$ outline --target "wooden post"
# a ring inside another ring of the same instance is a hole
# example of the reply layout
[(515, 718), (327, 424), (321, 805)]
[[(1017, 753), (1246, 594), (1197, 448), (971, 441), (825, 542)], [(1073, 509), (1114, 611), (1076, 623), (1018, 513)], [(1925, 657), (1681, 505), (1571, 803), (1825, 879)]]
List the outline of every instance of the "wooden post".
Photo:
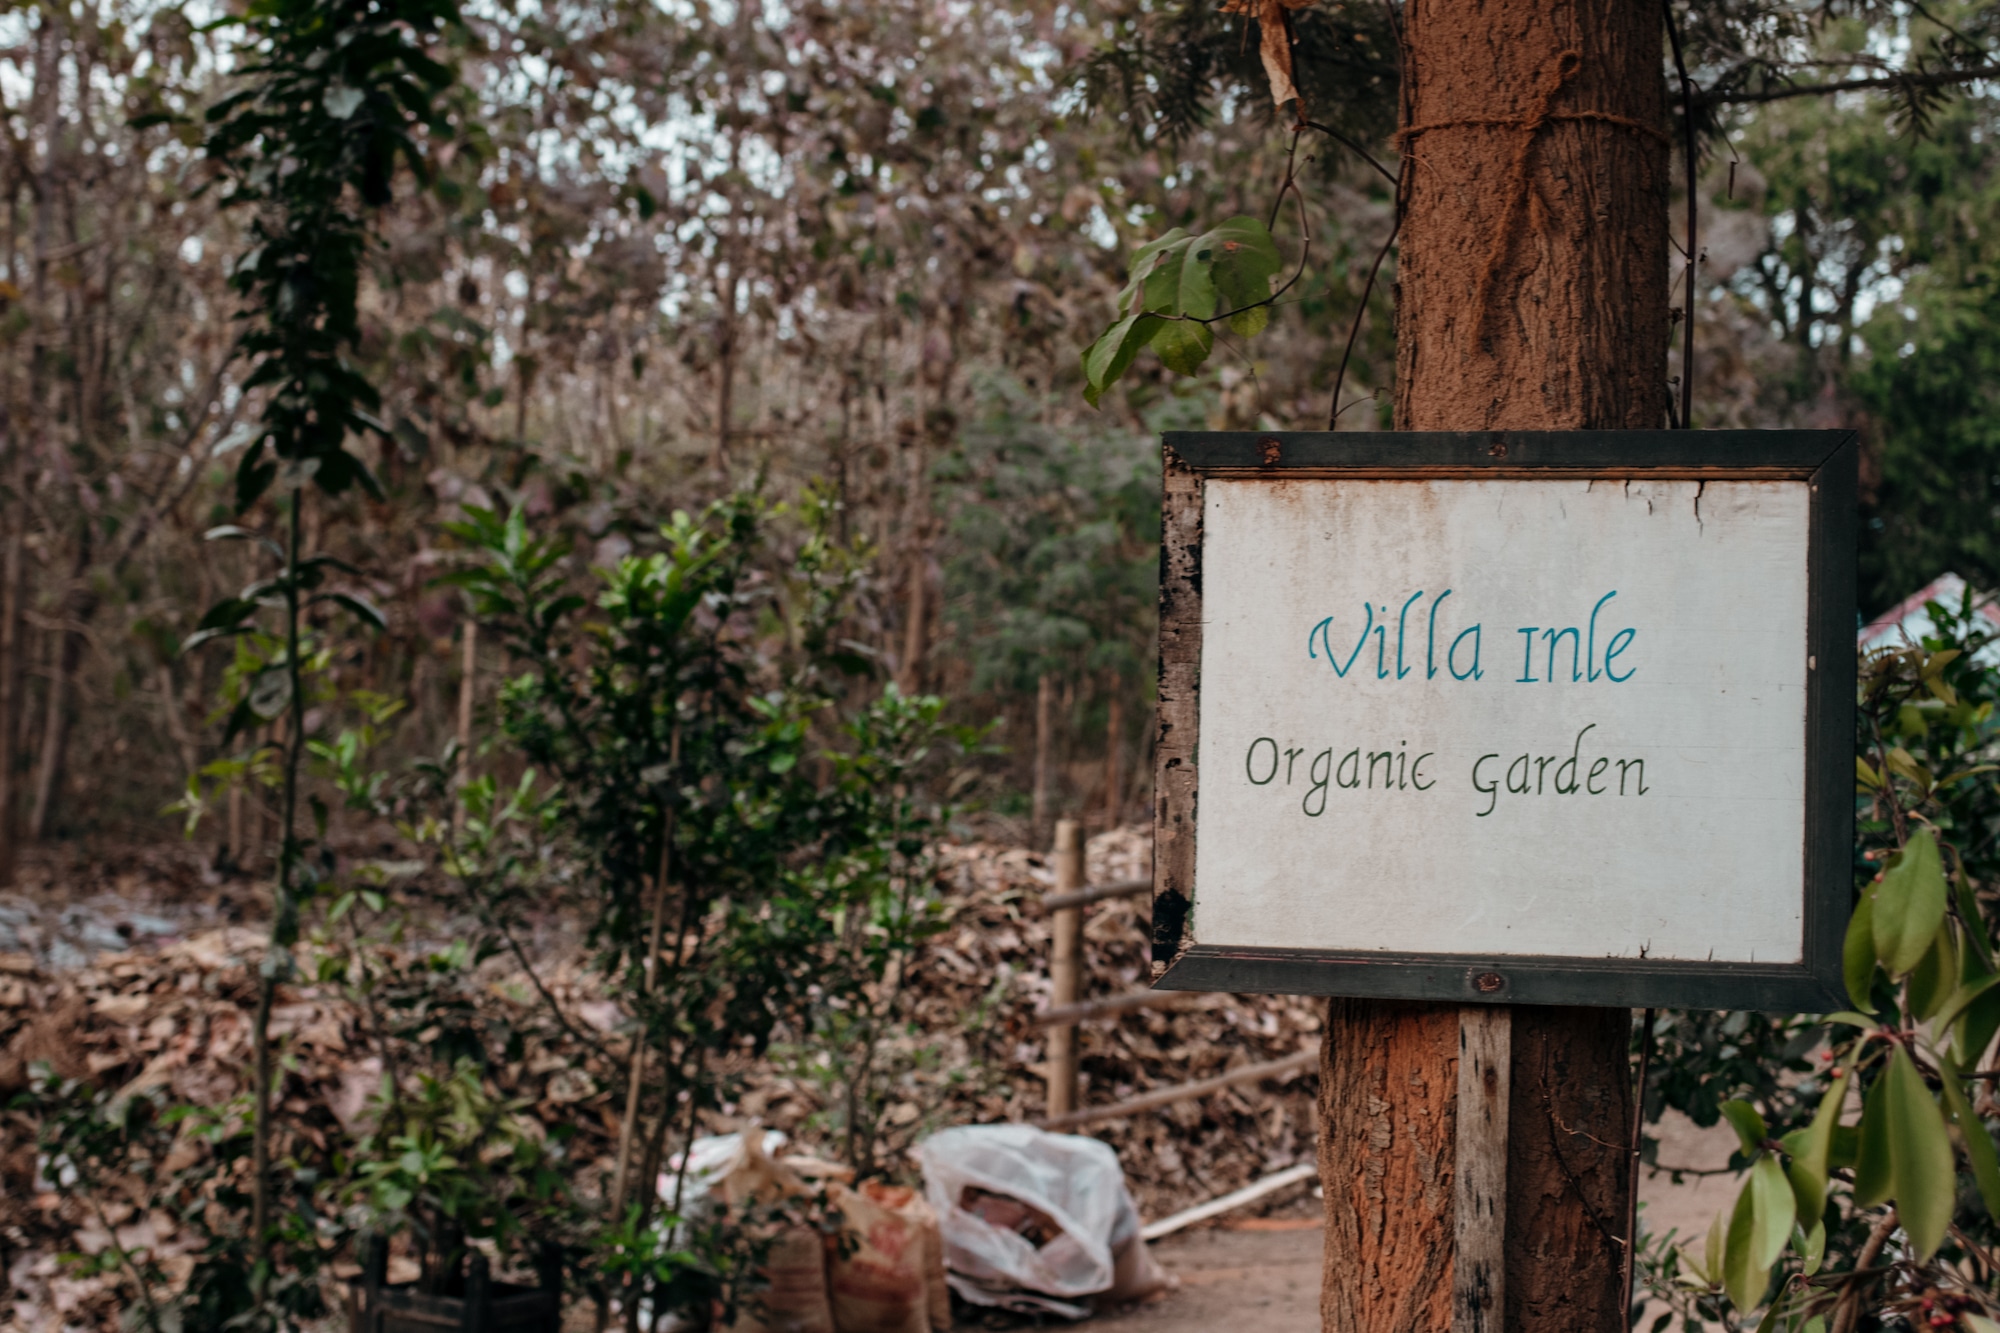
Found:
[(462, 667), (458, 702), (456, 783), (459, 799), (454, 803), (453, 814), (454, 832), (462, 831), (465, 817), (464, 792), (471, 780), (473, 729), (476, 698), (477, 621), (469, 617), (464, 622), (462, 637)]
[(1055, 685), (1053, 677), (1045, 672), (1038, 677), (1035, 725), (1035, 743), (1031, 803), (1032, 838), (1038, 843), (1048, 835), (1048, 816), (1050, 812), (1052, 781), (1053, 718), (1055, 702)]
[[(1396, 392), (1398, 429), (1472, 431), (1660, 428), (1666, 423), (1668, 153), (1661, 8), (1634, 0), (1486, 0), (1410, 0), (1404, 11)], [(1460, 1098), (1461, 1018), (1455, 1006), (1337, 999), (1330, 1006), (1322, 1071), (1320, 1155), (1329, 1210), (1322, 1319), (1327, 1333), (1438, 1333), (1453, 1324), (1458, 1261), (1490, 1265), (1491, 1234), (1479, 1254), (1452, 1254), (1469, 1233), (1456, 1217), (1461, 1165), (1491, 1188), (1492, 1121), (1477, 1122)], [(1494, 1291), (1500, 1310), (1483, 1325), (1513, 1333), (1611, 1333), (1621, 1329), (1619, 1219), (1627, 1214), (1630, 1083), (1626, 1010), (1518, 1008), (1511, 1017), (1504, 1213), (1504, 1270)]]
[[(1082, 907), (1070, 906), (1053, 911), (1051, 970), (1053, 1007), (1075, 1004), (1079, 997)], [(1078, 1074), (1075, 1024), (1054, 1026), (1049, 1030), (1047, 1069), (1047, 1114), (1051, 1119), (1076, 1110)], [(1055, 825), (1055, 894), (1072, 893), (1082, 888), (1084, 877), (1084, 853), (1081, 824), (1074, 820), (1061, 820)]]
[(1512, 1012), (1504, 1007), (1467, 1006), (1460, 1010), (1454, 1191), (1453, 1333), (1503, 1333), (1508, 1130), (1512, 1067)]

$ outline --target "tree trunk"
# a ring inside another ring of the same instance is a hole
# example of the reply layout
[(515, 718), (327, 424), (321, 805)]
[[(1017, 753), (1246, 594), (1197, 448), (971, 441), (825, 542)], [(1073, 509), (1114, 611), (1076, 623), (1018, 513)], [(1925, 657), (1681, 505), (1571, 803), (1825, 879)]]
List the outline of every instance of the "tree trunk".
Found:
[(79, 627), (91, 622), (100, 600), (87, 583), (94, 551), (94, 525), (87, 519), (79, 526), (76, 551), (69, 587), (58, 608), (59, 620), (50, 657), (51, 674), (46, 699), (43, 739), (39, 756), (33, 807), (29, 823), (29, 840), (39, 842), (48, 834), (66, 764), (73, 710), (70, 698), (86, 641)]
[(1052, 743), (1055, 684), (1051, 674), (1044, 673), (1038, 678), (1035, 724), (1035, 739), (1033, 781), (1031, 802), (1032, 844), (1038, 847), (1046, 845), (1050, 829)]
[(472, 779), (473, 728), (476, 703), (477, 621), (469, 617), (464, 621), (462, 633), (462, 667), (457, 712), (457, 727), (456, 798), (453, 805), (453, 826), (455, 832), (463, 832), (465, 816), (465, 791)]
[(20, 787), (21, 770), (19, 748), (24, 700), (22, 605), (25, 588), (25, 510), (20, 483), (26, 472), (19, 458), (23, 446), (9, 431), (6, 435), (10, 484), (4, 499), (12, 502), (0, 541), (0, 888), (14, 884), (18, 862)]
[[(1397, 423), (1407, 430), (1657, 428), (1666, 417), (1668, 147), (1660, 8), (1630, 0), (1597, 5), (1537, 0), (1413, 0), (1408, 9), (1404, 86), (1406, 136), (1397, 296)], [(1540, 128), (1462, 124), (1473, 119), (1530, 120), (1545, 112)], [(1632, 123), (1575, 116), (1601, 112)]]
[(1122, 683), (1113, 676), (1108, 701), (1106, 736), (1107, 742), (1106, 771), (1106, 815), (1108, 828), (1115, 828), (1119, 825), (1123, 810), (1123, 743), (1124, 723)]
[[(924, 660), (927, 652), (929, 611), (927, 593), (929, 558), (926, 540), (928, 503), (922, 482), (917, 480), (910, 505), (910, 516), (906, 523), (907, 545), (905, 564), (907, 569), (906, 612), (898, 684), (905, 695), (915, 695), (922, 692)], [(916, 445), (915, 469), (920, 479), (926, 468), (922, 443)]]
[[(1397, 426), (1412, 430), (1644, 428), (1665, 424), (1667, 149), (1660, 10), (1629, 0), (1586, 6), (1574, 0), (1411, 0), (1406, 12), (1401, 248), (1398, 263)], [(1452, 1007), (1336, 999), (1330, 1006), (1322, 1073), (1320, 1158), (1328, 1203), (1323, 1324), (1328, 1333), (1397, 1333), (1451, 1328), (1452, 1190), (1458, 1020)], [(1626, 1155), (1631, 1107), (1627, 1011), (1521, 1007), (1513, 1017), (1503, 1322), (1508, 1333), (1610, 1333), (1620, 1327), (1619, 1277), (1629, 1186)]]
[(69, 627), (69, 617), (65, 615), (63, 625), (55, 631), (50, 658), (51, 672), (43, 721), (43, 736), (39, 754), (32, 811), (29, 819), (28, 840), (38, 843), (47, 837), (64, 768), (71, 727), (70, 695), (73, 679), (81, 660), (82, 636)]

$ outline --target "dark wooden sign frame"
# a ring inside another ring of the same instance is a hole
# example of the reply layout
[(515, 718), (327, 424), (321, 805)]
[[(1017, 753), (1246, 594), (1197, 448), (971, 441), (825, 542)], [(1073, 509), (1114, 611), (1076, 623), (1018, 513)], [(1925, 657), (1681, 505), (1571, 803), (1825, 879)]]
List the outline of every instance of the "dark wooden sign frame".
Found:
[[(1840, 949), (1851, 906), (1854, 803), (1856, 437), (1850, 430), (1805, 431), (1429, 432), (1168, 432), (1163, 439), (1164, 486), (1153, 919), (1154, 985), (1162, 989), (1338, 995), (1470, 1002), (1822, 1012), (1845, 1006)], [(1430, 479), (1434, 478), (1792, 480), (1809, 482), (1806, 753), (1803, 961), (1788, 964), (1712, 963), (1652, 959), (1329, 951), (1204, 945), (1188, 936), (1190, 909), (1198, 900), (1195, 866), (1203, 612), (1201, 571), (1205, 480), (1209, 478)]]

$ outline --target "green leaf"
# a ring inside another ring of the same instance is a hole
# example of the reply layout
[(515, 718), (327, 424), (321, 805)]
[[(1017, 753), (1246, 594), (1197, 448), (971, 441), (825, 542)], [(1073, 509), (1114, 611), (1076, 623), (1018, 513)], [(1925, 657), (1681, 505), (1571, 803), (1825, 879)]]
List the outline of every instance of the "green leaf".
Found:
[(1124, 375), (1141, 346), (1152, 345), (1169, 371), (1192, 374), (1208, 359), (1214, 335), (1206, 322), (1226, 313), (1233, 331), (1246, 335), (1260, 331), (1268, 322), (1269, 282), (1283, 265), (1267, 227), (1259, 219), (1236, 216), (1197, 237), (1177, 228), (1133, 252), (1128, 282), (1117, 298), (1120, 318), (1082, 354), (1086, 399), (1096, 406), (1103, 392)]
[(1879, 1031), (1880, 1024), (1869, 1016), (1853, 1011), (1836, 1011), (1823, 1016), (1822, 1022), (1829, 1024), (1838, 1024), (1852, 1026), (1868, 1031)]
[(1744, 1313), (1760, 1304), (1769, 1284), (1770, 1268), (1785, 1247), (1793, 1226), (1795, 1208), (1792, 1193), (1781, 1168), (1773, 1156), (1762, 1153), (1740, 1193), (1730, 1221), (1724, 1261), (1723, 1286), (1733, 1304)]
[(340, 606), (377, 631), (386, 631), (387, 623), (384, 614), (365, 598), (342, 592), (330, 592), (314, 598), (313, 602), (330, 601)]
[(1189, 320), (1160, 321), (1160, 327), (1153, 337), (1153, 345), (1162, 362), (1168, 369), (1181, 374), (1194, 374), (1208, 357), (1213, 343), (1213, 334), (1207, 325)]
[(1954, 1157), (1942, 1113), (1905, 1048), (1897, 1046), (1878, 1085), (1883, 1089), (1884, 1134), (1889, 1152), (1895, 1202), (1903, 1228), (1920, 1263), (1934, 1254), (1946, 1234), (1953, 1211), (1956, 1183)]
[(1720, 1109), (1723, 1115), (1735, 1130), (1746, 1156), (1753, 1156), (1761, 1151), (1769, 1133), (1764, 1118), (1750, 1103), (1739, 1099), (1724, 1102)]
[[(1953, 996), (1957, 987), (1959, 960), (1950, 923), (1944, 922), (1937, 930), (1929, 947), (1911, 975), (1907, 993), (1907, 1003), (1912, 1014), (1920, 1021), (1928, 1020), (1938, 1013)], [(1949, 1018), (1940, 1021), (1940, 1028), (1949, 1025)]]
[(1887, 1201), (1895, 1192), (1893, 1161), (1888, 1135), (1888, 1124), (1892, 1114), (1887, 1108), (1887, 1077), (1878, 1077), (1867, 1092), (1859, 1125), (1859, 1138), (1853, 1194), (1855, 1205), (1861, 1208), (1873, 1208)]
[(1788, 1181), (1775, 1156), (1766, 1152), (1760, 1157), (1750, 1173), (1748, 1188), (1753, 1195), (1756, 1224), (1753, 1233), (1752, 1260), (1767, 1270), (1784, 1251), (1793, 1229), (1795, 1213), (1794, 1198)]
[(1271, 308), (1268, 304), (1259, 304), (1241, 309), (1232, 314), (1227, 321), (1230, 330), (1239, 336), (1250, 337), (1259, 334), (1268, 326)]
[(1949, 1059), (1940, 1057), (1944, 1103), (1965, 1144), (1976, 1186), (1990, 1216), (2000, 1220), (2000, 1159), (1989, 1131), (1974, 1111), (1961, 1086), (1963, 1075)]
[(1135, 312), (1116, 323), (1084, 352), (1083, 365), (1086, 382), (1085, 397), (1095, 407), (1103, 391), (1123, 376), (1140, 349), (1149, 342), (1161, 321), (1155, 316)]
[(1872, 887), (1862, 894), (1854, 909), (1845, 937), (1843, 952), (1843, 970), (1845, 982), (1850, 998), (1858, 1010), (1872, 1015), (1875, 1011), (1871, 996), (1876, 965), (1876, 954), (1872, 926), (1874, 891)]
[(1823, 1219), (1834, 1128), (1838, 1123), (1852, 1078), (1851, 1073), (1842, 1075), (1824, 1094), (1810, 1124), (1787, 1135), (1784, 1142), (1791, 1159), (1786, 1172), (1795, 1198), (1797, 1222), (1809, 1230)]
[(1923, 1018), (1935, 1017), (1939, 1031), (1947, 1028), (1969, 1008), (2000, 984), (2000, 973), (1994, 973), (1958, 987), (1929, 1014), (1919, 1012), (1917, 1016)]
[(1208, 253), (1212, 267), (1212, 284), (1221, 299), (1223, 310), (1231, 313), (1231, 330), (1245, 337), (1261, 331), (1268, 321), (1268, 301), (1271, 296), (1271, 281), (1282, 269), (1282, 259), (1267, 227), (1259, 218), (1239, 216), (1223, 222), (1196, 242), (1197, 253)]
[(1804, 1277), (1811, 1277), (1817, 1272), (1823, 1260), (1826, 1240), (1824, 1218), (1816, 1219), (1812, 1227), (1803, 1233), (1802, 1243), (1798, 1247), (1802, 1261)]
[(1872, 927), (1878, 960), (1893, 977), (1902, 977), (1914, 969), (1930, 946), (1946, 914), (1947, 888), (1937, 844), (1929, 830), (1921, 828), (1913, 833), (1894, 864), (1886, 870), (1875, 894)]
[(210, 641), (252, 633), (256, 627), (246, 624), (199, 631), (191, 635), (181, 646), (182, 656)]
[(2000, 1027), (2000, 986), (1986, 989), (1969, 1004), (1962, 1015), (1955, 1035), (1960, 1059), (1964, 1064), (1975, 1065), (1982, 1059)]
[(235, 626), (258, 609), (258, 603), (253, 599), (234, 597), (222, 600), (210, 607), (197, 625), (197, 630), (210, 630)]
[(1994, 957), (1983, 932), (1975, 927), (1983, 918), (1970, 883), (1961, 876), (1954, 885), (1954, 896), (1959, 911), (1960, 921), (1969, 927), (1967, 941), (1971, 946), (1965, 965), (1966, 976), (1962, 979), (1970, 980), (1975, 973), (1980, 974), (1994, 970)]
[(1705, 1241), (1702, 1271), (1698, 1274), (1709, 1287), (1719, 1286), (1726, 1255), (1726, 1233), (1723, 1215), (1718, 1212), (1713, 1219)]

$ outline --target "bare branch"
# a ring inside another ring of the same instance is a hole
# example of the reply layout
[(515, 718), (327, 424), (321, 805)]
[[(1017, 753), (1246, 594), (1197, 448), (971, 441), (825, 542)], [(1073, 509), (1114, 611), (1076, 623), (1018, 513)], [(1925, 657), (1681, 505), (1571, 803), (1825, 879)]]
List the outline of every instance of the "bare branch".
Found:
[(2000, 77), (2000, 63), (1979, 67), (1893, 75), (1828, 83), (1788, 85), (1751, 91), (1720, 90), (1697, 94), (1694, 104), (1703, 106), (1761, 104), (1800, 97), (1836, 94), (1843, 92), (1900, 89), (1904, 90), (1946, 87)]

